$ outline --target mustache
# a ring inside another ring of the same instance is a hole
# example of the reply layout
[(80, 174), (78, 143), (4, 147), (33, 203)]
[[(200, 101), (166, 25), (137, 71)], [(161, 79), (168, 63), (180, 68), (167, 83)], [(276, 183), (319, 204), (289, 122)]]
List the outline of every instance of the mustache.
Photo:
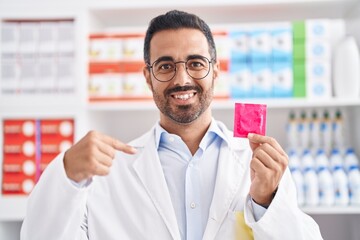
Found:
[(194, 90), (199, 93), (203, 92), (202, 91), (200, 87), (198, 86), (176, 86), (173, 88), (168, 89), (165, 91), (165, 95), (169, 95), (173, 93), (185, 91)]

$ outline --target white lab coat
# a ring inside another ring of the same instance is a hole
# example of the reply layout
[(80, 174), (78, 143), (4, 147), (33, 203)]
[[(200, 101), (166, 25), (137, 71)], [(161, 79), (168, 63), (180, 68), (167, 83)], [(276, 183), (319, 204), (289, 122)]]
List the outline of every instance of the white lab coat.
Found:
[[(107, 177), (94, 177), (90, 185), (81, 189), (74, 186), (66, 176), (63, 164), (63, 154), (59, 155), (47, 168), (29, 198), (26, 217), (21, 230), (21, 240), (87, 239), (87, 233), (90, 240), (155, 240), (180, 240), (176, 217), (155, 145), (155, 133), (154, 128), (147, 133), (130, 144), (139, 150), (135, 155), (128, 155), (118, 151), (110, 173)], [(288, 170), (284, 174), (275, 197), (264, 215), (259, 221), (255, 222), (248, 198), (250, 179), (249, 164), (252, 152), (246, 139), (235, 139), (222, 123), (218, 123), (230, 143), (223, 142), (220, 153), (215, 190), (203, 239), (208, 240), (217, 240), (240, 239), (237, 214), (243, 212), (246, 224), (252, 229), (254, 239), (280, 239), (303, 240), (322, 239), (318, 226), (312, 218), (300, 211), (297, 205), (294, 185)], [(88, 232), (84, 231), (84, 215), (87, 215)]]

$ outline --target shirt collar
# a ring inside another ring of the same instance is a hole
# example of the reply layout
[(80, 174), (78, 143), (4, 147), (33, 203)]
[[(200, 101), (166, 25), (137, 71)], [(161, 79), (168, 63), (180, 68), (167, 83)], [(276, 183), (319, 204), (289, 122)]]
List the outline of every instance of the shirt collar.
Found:
[[(228, 142), (223, 132), (218, 125), (216, 121), (212, 118), (211, 124), (210, 124), (209, 128), (204, 137), (201, 141), (199, 147), (204, 150), (209, 146), (212, 141), (214, 137), (219, 137), (224, 141)], [(158, 149), (162, 138), (160, 137), (164, 134), (170, 134), (162, 127), (161, 126), (159, 121), (158, 121), (155, 126), (155, 140), (156, 148)]]

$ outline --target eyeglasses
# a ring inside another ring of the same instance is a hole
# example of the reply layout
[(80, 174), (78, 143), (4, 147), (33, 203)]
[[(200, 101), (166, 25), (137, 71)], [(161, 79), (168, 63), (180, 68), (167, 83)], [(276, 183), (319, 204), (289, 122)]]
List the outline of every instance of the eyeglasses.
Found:
[(184, 63), (187, 74), (192, 78), (196, 80), (200, 80), (204, 78), (209, 74), (210, 70), (210, 66), (213, 60), (210, 61), (209, 59), (203, 56), (196, 55), (192, 56), (185, 61), (180, 61), (174, 62), (170, 57), (164, 57), (157, 60), (151, 64), (147, 64), (156, 80), (162, 82), (166, 82), (170, 81), (175, 77), (177, 70), (176, 64), (180, 63)]

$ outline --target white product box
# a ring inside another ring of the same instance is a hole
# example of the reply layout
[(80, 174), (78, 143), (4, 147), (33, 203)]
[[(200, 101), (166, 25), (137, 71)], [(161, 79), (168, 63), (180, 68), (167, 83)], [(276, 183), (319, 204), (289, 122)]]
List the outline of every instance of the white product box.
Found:
[(307, 97), (312, 98), (322, 98), (326, 99), (332, 97), (331, 80), (330, 62), (328, 61), (315, 61), (311, 60), (306, 63), (307, 95)]
[(36, 88), (37, 74), (37, 64), (36, 59), (35, 57), (27, 56), (22, 56), (21, 60), (20, 69), (20, 88), (21, 92), (28, 93), (30, 93), (35, 92)]
[(40, 22), (39, 35), (38, 42), (39, 40), (39, 53), (53, 53), (57, 52), (57, 40), (58, 38), (57, 33), (58, 33), (57, 29), (58, 25), (57, 22)]
[(13, 94), (19, 91), (19, 82), (20, 68), (17, 62), (13, 61), (15, 62), (2, 62), (1, 65), (1, 77), (0, 86), (2, 93), (7, 94)]
[(38, 49), (38, 40), (39, 28), (40, 24), (37, 22), (22, 22), (20, 23), (19, 40), (19, 51), (21, 54), (36, 53)]
[(272, 71), (272, 79), (273, 87), (272, 96), (275, 97), (292, 97), (293, 95), (293, 83), (294, 85), (293, 76), (292, 62), (285, 63), (281, 63), (273, 62), (271, 67)]
[(143, 37), (137, 37), (135, 38), (124, 38), (123, 41), (123, 47), (122, 51), (123, 55), (123, 60), (140, 60), (140, 62), (143, 58), (143, 51), (144, 41)]
[(126, 97), (138, 97), (142, 98), (143, 97), (147, 97), (151, 95), (150, 91), (142, 74), (143, 73), (126, 73), (128, 74), (123, 74), (122, 91), (123, 96)]
[(118, 73), (104, 73), (100, 74), (93, 74), (90, 76), (89, 83), (89, 91), (90, 97), (120, 97), (122, 94), (122, 75)]
[(20, 24), (15, 22), (2, 22), (1, 25), (1, 44), (0, 48), (2, 53), (14, 53), (18, 52), (19, 44), (19, 32)]
[(73, 21), (61, 21), (56, 24), (58, 24), (57, 29), (58, 30), (57, 34), (58, 40), (57, 38), (58, 44), (58, 50), (61, 54), (62, 53), (74, 52), (75, 48), (75, 25)]
[(250, 52), (251, 48), (250, 43), (250, 34), (248, 31), (238, 30), (233, 30), (229, 32), (229, 34), (230, 44), (228, 45), (230, 48), (230, 58), (232, 62), (239, 63), (243, 64), (248, 62), (250, 57)]
[(91, 39), (89, 48), (89, 54), (90, 60), (95, 61), (115, 61), (120, 60), (123, 58), (122, 51), (122, 46), (123, 44), (121, 39), (111, 38), (94, 38), (96, 39)]
[(258, 28), (256, 27), (252, 32), (251, 30), (250, 39), (250, 55), (251, 61), (252, 63), (265, 62), (269, 61), (271, 54), (272, 49), (271, 38), (270, 32), (266, 29)]
[(273, 88), (272, 77), (270, 66), (268, 63), (255, 63), (251, 65), (252, 92), (252, 96), (256, 98), (260, 98), (271, 97)]
[(229, 85), (230, 74), (229, 72), (221, 71), (219, 76), (217, 80), (215, 81), (214, 86), (214, 97), (222, 98), (226, 98), (230, 96), (229, 95), (230, 83)]
[(292, 32), (292, 28), (290, 23), (284, 23), (282, 24), (276, 24), (272, 26), (270, 31), (271, 35), (271, 41), (272, 61), (276, 61), (287, 62), (291, 60), (292, 58), (293, 47)]
[(56, 84), (58, 91), (63, 92), (74, 92), (75, 90), (75, 78), (76, 80), (75, 73), (75, 59), (73, 55), (71, 54), (63, 54), (58, 56), (57, 60), (56, 71)]
[(324, 39), (325, 40), (319, 40), (315, 39), (309, 40), (307, 38), (306, 43), (306, 59), (317, 60), (323, 60), (327, 61), (327, 60), (331, 59), (331, 47), (328, 41)]
[(56, 59), (54, 55), (40, 55), (37, 66), (38, 67), (38, 71), (37, 84), (36, 84), (38, 91), (43, 92), (54, 92), (56, 88), (56, 74), (57, 66)]
[(331, 20), (325, 19), (311, 19), (305, 21), (306, 33), (306, 38), (309, 39), (329, 39), (331, 36)]
[(227, 60), (230, 59), (230, 53), (232, 49), (232, 42), (227, 34), (219, 35), (221, 34), (217, 35), (215, 33), (214, 38), (214, 40), (216, 48), (217, 56), (218, 59), (223, 59)]
[(230, 97), (235, 99), (240, 98), (247, 98), (252, 97), (252, 79), (250, 65), (248, 64), (237, 64), (235, 65), (231, 65), (230, 70), (229, 76), (230, 80)]

